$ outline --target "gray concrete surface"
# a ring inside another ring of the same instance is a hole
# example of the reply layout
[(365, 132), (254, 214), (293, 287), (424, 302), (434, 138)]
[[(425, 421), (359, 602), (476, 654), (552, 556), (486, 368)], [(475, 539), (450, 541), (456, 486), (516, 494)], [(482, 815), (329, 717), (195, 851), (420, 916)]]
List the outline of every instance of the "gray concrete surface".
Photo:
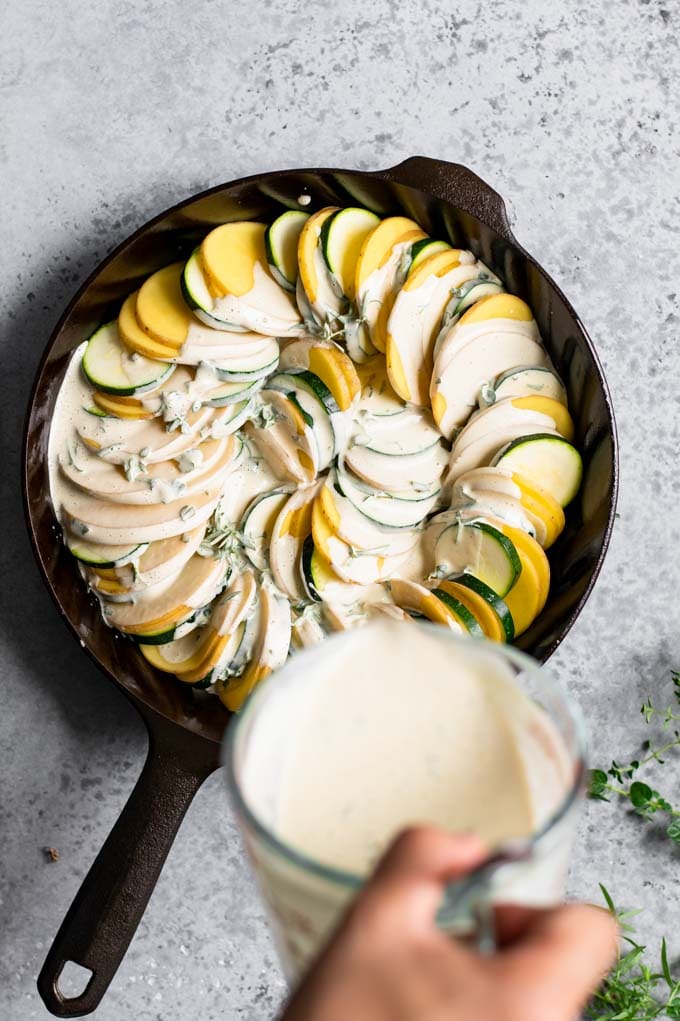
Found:
[[(92, 668), (59, 623), (34, 567), (21, 520), (18, 484), (20, 430), (31, 379), (49, 331), (70, 295), (103, 255), (146, 219), (199, 188), (258, 170), (316, 164), (378, 169), (417, 152), (464, 162), (507, 196), (517, 235), (563, 286), (595, 339), (612, 385), (623, 450), (620, 513), (605, 570), (583, 616), (553, 661), (561, 679), (580, 699), (590, 724), (595, 760), (632, 754), (644, 733), (638, 708), (644, 696), (662, 697), (672, 665), (680, 666), (678, 422), (680, 418), (680, 206), (678, 5), (660, 0), (443, 2), (418, 0), (297, 4), (294, 0), (211, 2), (23, 0), (0, 15), (0, 86), (2, 411), (2, 610), (1, 781), (0, 1018), (16, 1021), (47, 1017), (34, 982), (49, 941), (139, 772), (145, 750), (142, 728), (131, 710)], [(283, 984), (217, 774), (204, 787), (186, 820), (132, 947), (96, 1017), (100, 1021), (270, 1018), (282, 996)], [(678, 933), (678, 852), (613, 806), (595, 804), (584, 819), (570, 883), (571, 893), (595, 899), (602, 880), (623, 903), (644, 908), (639, 929), (655, 950), (663, 932)], [(680, 757), (664, 767), (664, 786), (679, 795)], [(59, 862), (45, 861), (47, 844), (60, 849)]]

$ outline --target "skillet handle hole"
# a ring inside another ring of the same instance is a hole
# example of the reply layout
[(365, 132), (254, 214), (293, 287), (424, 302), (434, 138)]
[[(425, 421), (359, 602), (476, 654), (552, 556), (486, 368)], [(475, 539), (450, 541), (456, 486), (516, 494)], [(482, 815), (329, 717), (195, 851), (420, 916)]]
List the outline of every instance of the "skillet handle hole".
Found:
[(94, 972), (90, 969), (82, 966), (71, 960), (67, 960), (64, 964), (54, 980), (55, 989), (62, 1000), (69, 1000), (76, 999), (85, 994), (94, 976)]

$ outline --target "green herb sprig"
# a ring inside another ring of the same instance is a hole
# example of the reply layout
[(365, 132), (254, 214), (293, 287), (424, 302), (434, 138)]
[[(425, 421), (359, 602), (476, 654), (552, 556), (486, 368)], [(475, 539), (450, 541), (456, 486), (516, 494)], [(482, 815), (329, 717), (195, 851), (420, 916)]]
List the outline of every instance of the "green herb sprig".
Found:
[(647, 724), (661, 719), (663, 730), (672, 730), (673, 738), (656, 747), (650, 740), (644, 742), (644, 756), (624, 764), (613, 760), (608, 770), (597, 768), (590, 772), (589, 796), (593, 799), (603, 801), (611, 800), (610, 796), (628, 800), (635, 814), (646, 820), (658, 815), (666, 816), (666, 837), (680, 845), (680, 807), (674, 807), (660, 792), (641, 780), (632, 778), (645, 766), (654, 761), (662, 765), (665, 761), (664, 756), (673, 749), (680, 748), (680, 730), (674, 728), (680, 722), (680, 672), (672, 671), (675, 704), (660, 708), (655, 706), (649, 698), (642, 705), (641, 712)]
[(622, 940), (623, 944), (617, 962), (607, 978), (594, 994), (583, 1015), (587, 1021), (650, 1021), (657, 1018), (680, 1019), (680, 979), (674, 978), (669, 962), (666, 940), (662, 940), (660, 959), (660, 970), (655, 970), (643, 959), (647, 948), (640, 944), (630, 935), (634, 930), (629, 921), (638, 911), (618, 911), (607, 889), (600, 883), (600, 888), (608, 910), (617, 918), (623, 934)]

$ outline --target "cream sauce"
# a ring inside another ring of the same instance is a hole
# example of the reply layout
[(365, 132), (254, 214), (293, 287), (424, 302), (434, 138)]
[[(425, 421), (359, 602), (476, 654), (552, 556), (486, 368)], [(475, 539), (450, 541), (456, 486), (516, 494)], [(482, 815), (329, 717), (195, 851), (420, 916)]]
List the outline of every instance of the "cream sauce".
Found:
[(241, 325), (254, 332), (276, 337), (280, 335), (289, 336), (297, 335), (302, 332), (299, 312), (291, 296), (277, 284), (266, 269), (258, 261), (254, 266), (254, 280), (252, 289), (241, 296), (227, 295), (215, 299), (214, 310), (220, 318)]
[[(515, 684), (510, 666), (475, 643), (454, 643), (442, 632), (381, 620), (331, 646), (309, 652), (295, 664), (295, 683), (281, 683), (286, 696), (264, 703), (244, 765), (243, 784), (248, 803), (281, 840), (319, 862), (364, 875), (397, 831), (413, 823), (432, 823), (454, 831), (476, 831), (493, 846), (511, 838), (527, 836), (541, 826), (564, 798), (570, 783), (568, 755), (551, 721)], [(272, 756), (274, 734), (287, 734), (283, 756)]]

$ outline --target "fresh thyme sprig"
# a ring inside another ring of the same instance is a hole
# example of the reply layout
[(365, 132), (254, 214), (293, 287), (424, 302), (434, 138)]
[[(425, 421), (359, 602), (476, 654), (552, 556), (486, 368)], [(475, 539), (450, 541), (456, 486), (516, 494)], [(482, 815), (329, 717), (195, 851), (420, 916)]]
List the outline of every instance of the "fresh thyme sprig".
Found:
[(654, 970), (644, 959), (646, 947), (640, 944), (630, 935), (634, 930), (629, 921), (638, 911), (618, 911), (607, 889), (600, 883), (602, 894), (608, 909), (617, 919), (622, 930), (624, 946), (612, 971), (593, 996), (583, 1015), (587, 1021), (650, 1021), (657, 1018), (680, 1019), (680, 980), (673, 977), (669, 963), (666, 939), (662, 939), (659, 971)]
[(649, 698), (642, 704), (641, 711), (647, 724), (660, 719), (664, 730), (672, 729), (673, 737), (657, 747), (648, 739), (644, 744), (644, 757), (630, 761), (627, 765), (613, 760), (608, 770), (598, 769), (591, 770), (589, 796), (594, 800), (609, 801), (611, 795), (628, 800), (635, 814), (647, 820), (660, 813), (667, 818), (666, 835), (675, 843), (680, 844), (680, 807), (675, 807), (655, 789), (641, 780), (632, 780), (639, 770), (653, 761), (663, 765), (666, 753), (680, 746), (680, 730), (674, 728), (674, 724), (680, 724), (680, 673), (672, 671), (675, 704), (661, 708), (656, 707)]

